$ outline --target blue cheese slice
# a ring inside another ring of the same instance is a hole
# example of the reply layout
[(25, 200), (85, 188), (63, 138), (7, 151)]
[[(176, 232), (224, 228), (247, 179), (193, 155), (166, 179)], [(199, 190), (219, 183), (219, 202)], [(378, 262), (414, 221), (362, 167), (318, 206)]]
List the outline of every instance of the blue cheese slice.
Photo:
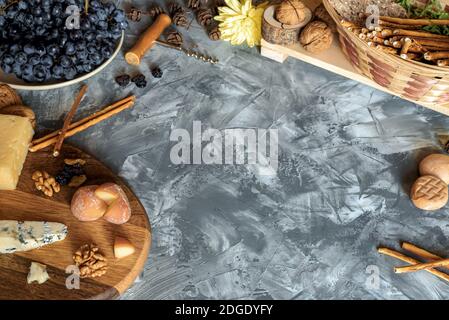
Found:
[(67, 227), (63, 224), (54, 222), (38, 221), (26, 221), (4, 220), (0, 220), (0, 253), (11, 253), (32, 250), (55, 242), (64, 240), (66, 237), (68, 232)]

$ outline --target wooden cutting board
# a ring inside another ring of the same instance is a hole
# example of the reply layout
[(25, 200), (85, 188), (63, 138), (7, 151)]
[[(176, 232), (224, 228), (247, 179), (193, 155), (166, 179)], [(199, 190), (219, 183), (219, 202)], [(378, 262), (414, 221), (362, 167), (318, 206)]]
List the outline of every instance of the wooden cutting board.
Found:
[[(131, 286), (142, 270), (147, 259), (151, 242), (151, 227), (145, 209), (137, 198), (121, 179), (100, 162), (77, 148), (65, 144), (60, 157), (54, 158), (51, 154), (52, 148), (33, 153), (29, 153), (20, 178), (17, 191), (0, 191), (0, 220), (19, 220), (60, 222), (68, 226), (68, 235), (65, 240), (31, 251), (12, 254), (0, 254), (0, 300), (9, 299), (113, 299), (118, 297)], [(50, 199), (36, 189), (30, 175), (36, 170), (44, 170), (54, 176), (62, 169), (64, 158), (80, 158), (88, 161), (84, 167), (88, 179), (84, 185), (100, 184), (106, 182), (115, 182), (123, 188), (129, 199), (133, 215), (128, 223), (121, 225), (114, 225), (102, 219), (91, 222), (80, 222), (70, 212), (70, 201), (76, 189), (65, 186)], [(89, 243), (95, 243), (108, 260), (108, 271), (103, 277), (80, 279), (80, 289), (66, 289), (66, 278), (71, 275), (64, 273), (67, 267), (73, 264), (72, 254), (81, 246)], [(43, 284), (27, 284), (27, 276), (32, 260), (46, 265), (50, 279)], [(136, 253), (120, 260), (115, 259), (113, 251), (114, 236), (121, 236), (131, 241), (136, 248)]]

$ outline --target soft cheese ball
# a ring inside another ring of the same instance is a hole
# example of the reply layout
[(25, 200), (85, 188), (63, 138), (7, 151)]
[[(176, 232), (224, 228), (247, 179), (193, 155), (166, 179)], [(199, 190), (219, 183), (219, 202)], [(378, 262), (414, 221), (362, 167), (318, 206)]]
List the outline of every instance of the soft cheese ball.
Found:
[(72, 199), (71, 204), (71, 211), (74, 216), (81, 221), (93, 221), (98, 219), (102, 217), (105, 213), (108, 207), (106, 203), (100, 199), (95, 196), (95, 191), (98, 186), (96, 185), (92, 185), (79, 188), (75, 193)]
[(419, 165), (419, 170), (421, 175), (431, 175), (437, 177), (443, 181), (447, 184), (449, 184), (449, 156), (442, 154), (431, 154), (422, 160)]
[(125, 193), (122, 188), (118, 185), (113, 183), (106, 183), (99, 186), (95, 191), (96, 197), (104, 201), (108, 206), (106, 213), (104, 215), (104, 219), (111, 223), (117, 224), (121, 224), (126, 223), (130, 219), (131, 215), (131, 209), (129, 201)]
[(0, 143), (0, 190), (15, 190), (28, 152), (28, 148), (34, 134), (34, 131), (28, 118), (10, 115), (0, 115), (0, 130), (1, 134)]

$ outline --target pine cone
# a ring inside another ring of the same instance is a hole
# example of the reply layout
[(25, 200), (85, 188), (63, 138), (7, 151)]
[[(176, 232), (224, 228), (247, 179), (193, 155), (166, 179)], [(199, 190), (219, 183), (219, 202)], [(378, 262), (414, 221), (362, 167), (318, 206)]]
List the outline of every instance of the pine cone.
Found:
[(188, 8), (195, 10), (199, 8), (200, 4), (200, 0), (188, 0), (187, 5)]
[(128, 18), (132, 21), (133, 21), (137, 22), (141, 20), (142, 15), (142, 11), (135, 8), (132, 8), (128, 14)]
[(210, 9), (208, 9), (202, 8), (204, 9), (199, 9), (197, 13), (197, 19), (199, 24), (204, 27), (209, 26), (213, 21), (213, 15)]
[(173, 15), (172, 19), (174, 24), (178, 26), (185, 27), (187, 27), (189, 23), (187, 19), (187, 17), (184, 11), (178, 11)]
[(149, 15), (154, 18), (155, 18), (159, 15), (163, 13), (164, 13), (164, 11), (160, 6), (156, 5), (155, 5), (151, 7), (149, 11)]
[(169, 12), (172, 17), (178, 12), (184, 12), (184, 8), (183, 10), (182, 6), (175, 2), (171, 2), (168, 7)]
[(221, 36), (221, 33), (217, 25), (213, 26), (208, 32), (208, 35), (211, 40), (215, 41), (220, 40)]
[(179, 46), (181, 46), (183, 43), (183, 39), (181, 34), (177, 31), (170, 31), (166, 37), (167, 42), (174, 45)]

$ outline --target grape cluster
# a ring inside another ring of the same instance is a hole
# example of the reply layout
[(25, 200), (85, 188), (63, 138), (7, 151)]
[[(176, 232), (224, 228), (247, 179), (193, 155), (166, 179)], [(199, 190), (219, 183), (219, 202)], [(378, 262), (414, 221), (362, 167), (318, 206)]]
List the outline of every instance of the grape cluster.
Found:
[[(128, 24), (125, 13), (112, 3), (104, 3), (99, 0), (90, 0), (87, 15), (85, 11), (85, 0), (0, 0), (0, 68), (6, 73), (12, 73), (27, 82), (46, 82), (54, 80), (70, 80), (82, 74), (90, 72), (99, 66), (113, 54), (123, 30), (127, 28)], [(79, 28), (66, 28), (66, 21), (73, 21), (73, 11), (65, 12), (69, 6), (78, 6), (80, 14)]]

